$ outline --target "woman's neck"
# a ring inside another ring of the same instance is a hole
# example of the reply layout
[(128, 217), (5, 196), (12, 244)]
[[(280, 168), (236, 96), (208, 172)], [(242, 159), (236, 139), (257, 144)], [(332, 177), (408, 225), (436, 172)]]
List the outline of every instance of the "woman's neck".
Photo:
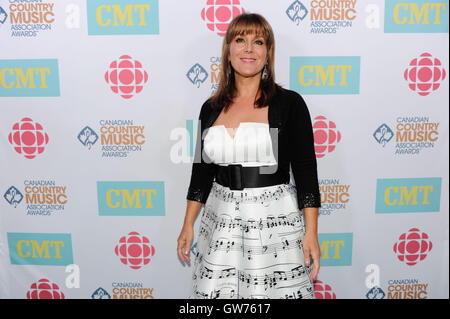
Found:
[(235, 81), (236, 93), (235, 97), (241, 99), (249, 99), (247, 98), (253, 99), (255, 98), (259, 90), (260, 82), (260, 74), (258, 74), (252, 77), (243, 77), (235, 73)]

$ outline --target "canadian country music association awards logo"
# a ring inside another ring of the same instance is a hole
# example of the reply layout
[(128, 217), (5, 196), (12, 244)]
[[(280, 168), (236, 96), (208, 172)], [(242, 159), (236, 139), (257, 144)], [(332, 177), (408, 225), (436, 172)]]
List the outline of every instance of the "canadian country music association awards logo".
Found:
[(91, 296), (91, 299), (111, 299), (111, 295), (104, 289), (101, 287), (100, 287), (94, 291)]
[(423, 53), (418, 58), (414, 58), (404, 72), (404, 78), (408, 83), (409, 88), (413, 91), (417, 92), (420, 96), (427, 96), (432, 92), (437, 90), (446, 76), (446, 72), (440, 60), (434, 57), (429, 53)]
[[(357, 16), (356, 6), (357, 4), (357, 0), (336, 1), (314, 0), (301, 2), (301, 1), (296, 0), (286, 9), (286, 13), (289, 19), (297, 25), (306, 18), (309, 13), (311, 22), (310, 25), (310, 33), (317, 34), (333, 34), (338, 32), (342, 28), (351, 28), (353, 21)], [(309, 3), (310, 11), (307, 7), (304, 3)]]
[(0, 26), (6, 22), (8, 15), (4, 9), (0, 6)]
[(128, 55), (122, 55), (118, 59), (111, 62), (108, 69), (105, 74), (105, 79), (114, 93), (118, 94), (125, 99), (129, 99), (143, 90), (143, 86), (148, 80), (148, 74), (146, 70), (144, 70), (142, 64)]
[(384, 123), (378, 127), (373, 134), (373, 136), (377, 142), (383, 146), (383, 147), (394, 137), (394, 133), (390, 127)]
[(305, 5), (299, 1), (295, 1), (290, 5), (286, 11), (286, 13), (291, 21), (295, 22), (298, 26), (301, 21), (305, 19), (308, 13), (308, 11)]
[(57, 284), (52, 282), (49, 280), (44, 278), (39, 280), (39, 281), (31, 284), (30, 288), (27, 293), (27, 299), (65, 299), (64, 293), (62, 292)]
[(384, 291), (378, 286), (373, 286), (365, 295), (367, 299), (384, 299), (386, 295)]
[(331, 178), (327, 179), (319, 179), (319, 186), (321, 198), (321, 206), (319, 209), (319, 215), (329, 215), (335, 212), (340, 211), (345, 211), (350, 200), (350, 184), (343, 183), (340, 179), (336, 178)]
[(27, 215), (35, 215), (48, 216), (55, 213), (63, 212), (68, 201), (67, 186), (65, 185), (58, 184), (53, 180), (25, 180), (24, 182), (25, 196), (22, 193), (19, 189), (14, 186), (10, 186), (3, 196), (8, 203), (15, 208), (21, 203), (24, 197), (25, 197), (26, 210)]
[(111, 291), (113, 296), (104, 289), (100, 287), (94, 291), (94, 292), (91, 296), (92, 299), (154, 299), (153, 293), (154, 289), (152, 288), (146, 288), (142, 282), (113, 282)]
[(97, 142), (98, 138), (98, 136), (96, 132), (88, 126), (85, 126), (80, 132), (77, 137), (80, 142), (86, 147), (90, 150), (93, 145)]
[(313, 123), (314, 140), (316, 157), (318, 158), (322, 158), (335, 150), (336, 146), (341, 140), (341, 134), (336, 125), (333, 121), (329, 120), (324, 116), (318, 116), (314, 118)]
[(154, 299), (153, 292), (154, 288), (146, 288), (142, 282), (114, 282), (110, 285), (112, 286), (111, 292), (112, 296), (106, 290), (101, 287), (95, 290), (91, 297), (93, 299)]
[(14, 206), (15, 209), (17, 206), (22, 200), (24, 196), (23, 195), (16, 187), (12, 186), (5, 192), (4, 196), (5, 200), (12, 206)]
[(416, 278), (403, 278), (399, 279), (389, 279), (387, 282), (387, 289), (388, 293), (387, 295), (387, 299), (427, 299), (429, 290), (429, 283), (424, 282)]
[(86, 126), (77, 134), (77, 140), (89, 150), (100, 140), (102, 155), (102, 157), (115, 158), (119, 158), (128, 157), (132, 152), (141, 152), (146, 141), (144, 133), (145, 126), (136, 124), (134, 120), (100, 120), (99, 123), (100, 127), (97, 134), (95, 130), (88, 126)]
[(419, 262), (425, 259), (432, 248), (432, 243), (429, 238), (428, 234), (421, 231), (417, 228), (411, 228), (405, 233), (401, 234), (398, 241), (394, 245), (393, 249), (397, 256), (400, 261), (405, 263), (409, 266), (414, 266)]
[(225, 34), (229, 24), (232, 20), (232, 19), (240, 14), (245, 12), (244, 8), (241, 5), (239, 0), (207, 0), (206, 6), (202, 9), (201, 14), (202, 19), (204, 20), (208, 29), (212, 31), (217, 33), (219, 36), (223, 37)]
[(429, 116), (410, 116), (398, 116), (395, 121), (396, 125), (391, 127), (385, 123), (382, 124), (374, 131), (373, 136), (377, 143), (385, 147), (391, 140), (395, 140), (395, 155), (411, 155), (418, 154), (425, 149), (433, 149), (439, 141), (439, 129), (440, 123), (431, 120)]
[(197, 86), (197, 88), (199, 88), (201, 83), (205, 82), (208, 77), (208, 72), (198, 63), (197, 63), (191, 67), (188, 71), (186, 75), (189, 80), (192, 84)]
[(25, 158), (29, 159), (33, 159), (44, 151), (46, 145), (48, 144), (49, 138), (47, 134), (40, 123), (34, 121), (30, 118), (23, 118), (20, 122), (15, 123), (12, 128), (12, 132), (8, 136), (9, 143), (13, 146), (15, 150), (18, 154), (22, 154)]
[(217, 57), (213, 56), (214, 57), (210, 57), (206, 65), (206, 68), (201, 65), (200, 63), (196, 63), (187, 71), (186, 76), (191, 83), (198, 88), (209, 79), (208, 83), (212, 84), (211, 85), (211, 95), (215, 93), (218, 88), (221, 72), (221, 57)]
[(319, 280), (315, 280), (314, 283), (314, 288), (315, 298), (318, 299), (336, 299), (336, 295), (333, 291), (331, 286)]
[(115, 253), (120, 259), (123, 264), (128, 265), (132, 269), (138, 269), (150, 263), (150, 258), (154, 256), (155, 252), (155, 249), (153, 245), (151, 245), (149, 239), (145, 236), (141, 235), (137, 232), (130, 232), (129, 234), (120, 238), (119, 243), (115, 248)]
[[(55, 21), (55, 3), (39, 1), (31, 1), (9, 0), (9, 21), (11, 25), (11, 37), (36, 37), (40, 31), (51, 31), (53, 24)], [(0, 7), (0, 25), (7, 22), (8, 14), (4, 8)]]

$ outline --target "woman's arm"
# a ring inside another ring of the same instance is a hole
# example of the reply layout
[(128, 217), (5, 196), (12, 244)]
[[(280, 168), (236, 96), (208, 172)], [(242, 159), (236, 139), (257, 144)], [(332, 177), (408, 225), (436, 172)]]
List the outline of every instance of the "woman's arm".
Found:
[(291, 105), (292, 108), (289, 120), (289, 151), (292, 170), (297, 190), (298, 208), (303, 210), (305, 220), (306, 228), (302, 243), (306, 266), (311, 266), (311, 256), (313, 261), (310, 280), (314, 281), (318, 273), (320, 266), (320, 259), (321, 253), (318, 238), (318, 212), (321, 205), (320, 195), (317, 172), (317, 164), (314, 146), (314, 139), (312, 125), (309, 111), (302, 97), (293, 91), (293, 101)]

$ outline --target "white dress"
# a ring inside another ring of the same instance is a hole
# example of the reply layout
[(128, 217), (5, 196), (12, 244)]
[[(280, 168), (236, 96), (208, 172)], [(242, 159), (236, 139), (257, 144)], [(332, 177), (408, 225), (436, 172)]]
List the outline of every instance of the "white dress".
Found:
[[(298, 208), (295, 185), (283, 184), (257, 188), (246, 188), (242, 191), (232, 190), (219, 184), (214, 181), (208, 198), (203, 209), (197, 241), (194, 245), (193, 283), (192, 292), (189, 298), (268, 298), (272, 299), (287, 298), (315, 298), (313, 287), (309, 277), (311, 268), (305, 266), (302, 242), (305, 231), (304, 215)], [(265, 166), (277, 164), (273, 155), (268, 123), (244, 122), (237, 129), (233, 138), (224, 126), (214, 126), (209, 129), (204, 141), (204, 150), (216, 165), (239, 164), (246, 166)]]

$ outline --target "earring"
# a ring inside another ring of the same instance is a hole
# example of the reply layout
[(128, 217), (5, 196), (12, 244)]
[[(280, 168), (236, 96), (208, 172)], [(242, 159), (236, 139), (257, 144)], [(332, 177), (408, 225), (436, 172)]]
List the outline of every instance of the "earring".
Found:
[(263, 80), (267, 79), (268, 75), (267, 74), (267, 63), (264, 67), (262, 74), (262, 78)]

